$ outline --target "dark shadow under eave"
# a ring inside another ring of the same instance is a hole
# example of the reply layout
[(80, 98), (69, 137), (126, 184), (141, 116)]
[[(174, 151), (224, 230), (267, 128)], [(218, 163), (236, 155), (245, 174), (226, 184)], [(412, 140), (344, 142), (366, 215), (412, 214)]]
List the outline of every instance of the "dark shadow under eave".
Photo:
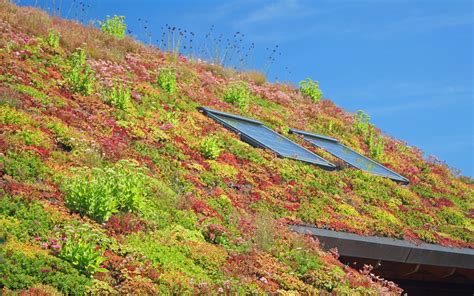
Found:
[(400, 284), (410, 295), (472, 295), (474, 288), (474, 250), (467, 248), (453, 248), (427, 243), (415, 244), (405, 240), (392, 239), (386, 237), (366, 236), (317, 228), (312, 226), (302, 225), (290, 225), (290, 230), (303, 234), (308, 234), (318, 239), (324, 250), (336, 248), (341, 262), (356, 269), (360, 270), (366, 265), (374, 266), (372, 273)]

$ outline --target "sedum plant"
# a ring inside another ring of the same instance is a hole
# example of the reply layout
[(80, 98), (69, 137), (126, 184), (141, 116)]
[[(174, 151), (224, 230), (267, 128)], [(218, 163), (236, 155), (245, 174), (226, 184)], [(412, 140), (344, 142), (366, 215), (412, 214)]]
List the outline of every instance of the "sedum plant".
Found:
[(101, 30), (102, 31), (117, 38), (118, 39), (122, 39), (125, 37), (127, 26), (125, 23), (125, 16), (119, 16), (115, 15), (112, 17), (108, 16), (107, 15), (106, 20), (98, 22)]
[[(31, 247), (25, 244), (21, 244), (14, 246), (0, 245), (0, 275), (0, 285), (6, 293), (2, 294), (16, 295), (8, 290), (17, 290), (24, 289), (24, 295), (30, 295), (34, 294), (38, 295), (85, 295), (86, 287), (90, 284), (91, 279), (82, 274), (68, 262), (44, 252), (32, 253)], [(52, 293), (46, 293), (40, 290), (30, 293), (26, 290), (30, 287), (42, 287), (40, 286), (49, 287)], [(60, 294), (57, 290), (62, 292)]]
[(370, 154), (374, 159), (379, 160), (383, 160), (383, 155), (385, 146), (385, 142), (384, 138), (375, 134), (374, 129), (372, 126), (369, 131), (369, 134), (366, 140), (366, 144), (368, 145)]
[(358, 110), (357, 114), (356, 114), (354, 123), (354, 127), (357, 133), (363, 136), (364, 140), (367, 145), (369, 149), (370, 156), (378, 160), (382, 160), (385, 145), (385, 141), (383, 137), (379, 137), (379, 136), (375, 134), (374, 127), (370, 123), (370, 118), (368, 114), (361, 110)]
[(5, 155), (0, 154), (0, 167), (2, 167), (5, 174), (10, 176), (14, 179), (19, 181), (28, 182), (35, 182), (44, 177), (48, 172), (48, 168), (38, 155), (30, 151), (26, 151), (16, 152), (10, 150), (5, 153)]
[(46, 42), (51, 48), (55, 49), (59, 47), (60, 38), (60, 34), (53, 30), (50, 30), (46, 38)]
[(65, 79), (71, 90), (76, 93), (80, 93), (84, 95), (88, 95), (92, 94), (94, 90), (95, 74), (91, 67), (87, 63), (85, 50), (81, 48), (78, 48), (70, 55), (67, 61), (67, 65), (68, 69), (64, 74)]
[(230, 84), (229, 84), (225, 90), (224, 89), (223, 99), (224, 101), (235, 105), (242, 109), (245, 109), (248, 105), (251, 99), (252, 94), (250, 90), (246, 84), (242, 82), (235, 82)]
[(321, 100), (323, 95), (322, 91), (319, 89), (319, 85), (317, 81), (313, 81), (310, 77), (305, 80), (300, 82), (299, 84), (299, 88), (301, 93), (310, 97), (313, 102), (317, 102)]
[(211, 136), (202, 140), (200, 147), (200, 150), (204, 157), (208, 159), (214, 159), (218, 158), (222, 150), (220, 146), (219, 142), (217, 138), (213, 136)]
[(128, 160), (121, 160), (113, 166), (102, 168), (98, 168), (88, 169), (84, 168), (76, 170), (76, 174), (71, 178), (65, 181), (64, 187), (66, 194), (65, 204), (71, 211), (88, 216), (100, 223), (107, 221), (113, 214), (119, 211), (126, 212), (141, 212), (145, 199), (149, 196), (148, 183), (148, 179), (143, 168), (139, 166), (137, 162)]
[(125, 110), (130, 106), (131, 102), (131, 91), (129, 87), (121, 83), (116, 83), (115, 85), (110, 88), (106, 88), (103, 93), (104, 101), (111, 105), (116, 107), (122, 110)]
[(369, 129), (370, 119), (369, 115), (362, 110), (358, 110), (356, 116), (355, 115), (354, 127), (356, 130), (356, 132), (364, 136), (365, 138), (369, 133)]
[(58, 257), (70, 262), (76, 269), (88, 276), (92, 276), (98, 272), (105, 272), (108, 270), (99, 266), (106, 260), (102, 255), (102, 250), (97, 250), (96, 240), (97, 239), (89, 227), (84, 226), (75, 228), (71, 227), (66, 228), (62, 241), (63, 241), (62, 245), (55, 245), (60, 247)]
[(157, 82), (160, 87), (166, 91), (171, 94), (177, 92), (177, 84), (176, 73), (175, 69), (171, 68), (161, 68), (159, 72), (157, 79)]

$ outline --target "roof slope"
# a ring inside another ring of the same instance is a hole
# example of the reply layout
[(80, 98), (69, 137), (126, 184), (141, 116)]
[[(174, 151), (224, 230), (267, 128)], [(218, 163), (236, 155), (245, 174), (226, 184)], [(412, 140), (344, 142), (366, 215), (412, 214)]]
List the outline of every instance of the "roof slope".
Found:
[[(286, 290), (313, 293), (318, 290), (338, 293), (401, 292), (391, 284), (368, 277), (340, 264), (332, 254), (321, 252), (316, 241), (288, 232), (287, 223), (306, 223), (320, 227), (366, 235), (388, 236), (451, 246), (473, 247), (472, 205), (474, 193), (472, 181), (457, 177), (441, 162), (423, 159), (421, 151), (373, 130), (385, 143), (382, 156), (376, 160), (410, 180), (408, 187), (349, 167), (340, 170), (326, 171), (314, 165), (276, 157), (271, 152), (254, 148), (196, 109), (203, 106), (256, 119), (333, 163), (345, 165), (326, 152), (317, 150), (299, 137), (288, 133), (290, 127), (333, 137), (364, 155), (371, 155), (364, 136), (355, 129), (354, 117), (327, 99), (314, 103), (291, 85), (254, 82), (250, 74), (229, 72), (222, 68), (146, 47), (128, 38), (118, 40), (95, 29), (49, 16), (35, 9), (17, 7), (5, 1), (0, 1), (0, 195), (0, 229), (4, 230), (4, 247), (0, 249), (2, 259), (0, 285), (12, 289), (95, 293), (113, 290), (122, 293), (133, 291), (144, 294), (169, 293), (240, 293)], [(245, 109), (222, 100), (224, 90), (235, 81), (243, 81), (251, 93), (251, 100)], [(47, 40), (50, 29), (60, 34), (59, 48)], [(169, 84), (159, 82), (158, 76), (170, 73)], [(71, 258), (78, 252), (84, 261), (78, 262)], [(171, 86), (174, 74), (177, 78), (176, 90)], [(88, 62), (82, 62), (84, 52)]]

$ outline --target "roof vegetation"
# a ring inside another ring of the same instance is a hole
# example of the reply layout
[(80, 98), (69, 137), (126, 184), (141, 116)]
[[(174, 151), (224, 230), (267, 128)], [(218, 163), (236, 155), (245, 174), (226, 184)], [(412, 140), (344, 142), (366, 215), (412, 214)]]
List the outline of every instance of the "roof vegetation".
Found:
[[(473, 207), (474, 185), (472, 179), (458, 176), (444, 164), (432, 158), (424, 159), (422, 151), (384, 134), (369, 122), (367, 117), (346, 112), (322, 96), (317, 83), (307, 80), (300, 89), (289, 84), (268, 82), (260, 73), (234, 71), (144, 45), (123, 34), (124, 18), (108, 18), (100, 29), (55, 17), (35, 8), (21, 8), (5, 0), (0, 0), (0, 286), (4, 292), (19, 291), (35, 294), (177, 294), (236, 294), (297, 292), (303, 294), (328, 293), (358, 295), (400, 294), (401, 290), (396, 285), (343, 265), (338, 261), (336, 253), (322, 252), (316, 240), (289, 231), (286, 225), (304, 223), (334, 230), (428, 242), (447, 246), (474, 247)], [(351, 168), (329, 172), (311, 164), (277, 157), (269, 151), (254, 148), (197, 110), (198, 105), (254, 118), (333, 163), (345, 166), (340, 160), (312, 146), (288, 130), (294, 128), (329, 136), (408, 178), (411, 184), (407, 186)]]

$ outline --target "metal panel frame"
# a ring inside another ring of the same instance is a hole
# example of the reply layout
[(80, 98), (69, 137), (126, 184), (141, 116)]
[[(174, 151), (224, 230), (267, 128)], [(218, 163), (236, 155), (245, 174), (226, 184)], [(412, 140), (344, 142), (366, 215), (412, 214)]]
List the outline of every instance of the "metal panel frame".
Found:
[(303, 135), (306, 141), (322, 149), (325, 148), (320, 147), (316, 144), (312, 142), (307, 140), (306, 138), (317, 138), (329, 141), (335, 142), (339, 145), (351, 151), (356, 154), (360, 157), (374, 164), (382, 167), (397, 176), (398, 176), (398, 180), (385, 175), (375, 172), (368, 171), (363, 169), (359, 167), (351, 161), (343, 160), (337, 155), (328, 151), (327, 152), (336, 157), (351, 165), (351, 166), (378, 176), (389, 178), (394, 181), (399, 182), (406, 185), (409, 184), (409, 180), (399, 174), (379, 163), (367, 157), (340, 143), (337, 139), (300, 130), (294, 129), (290, 129), (290, 133), (296, 134)]
[(427, 243), (415, 244), (405, 240), (393, 239), (385, 237), (366, 236), (317, 228), (312, 226), (298, 225), (292, 225), (289, 229), (295, 232), (305, 234), (309, 234), (318, 238), (326, 250), (337, 246), (338, 251), (341, 256), (345, 256), (405, 263), (439, 266), (457, 268), (474, 269), (474, 250), (467, 248), (453, 248)]
[[(197, 109), (202, 112), (206, 115), (219, 123), (228, 129), (240, 135), (241, 139), (251, 145), (257, 147), (267, 149), (272, 151), (279, 157), (292, 159), (316, 165), (326, 170), (333, 170), (337, 167), (335, 165), (321, 157), (315, 154), (311, 151), (307, 149), (267, 127), (261, 122), (257, 120), (251, 119), (236, 115), (220, 111), (215, 110), (202, 106)], [(327, 165), (310, 160), (311, 159), (293, 157), (281, 154), (277, 151), (269, 147), (258, 140), (242, 132), (220, 119), (216, 115), (227, 117), (244, 121), (259, 125), (266, 129), (277, 136), (281, 137), (313, 155), (322, 162), (328, 163)]]

